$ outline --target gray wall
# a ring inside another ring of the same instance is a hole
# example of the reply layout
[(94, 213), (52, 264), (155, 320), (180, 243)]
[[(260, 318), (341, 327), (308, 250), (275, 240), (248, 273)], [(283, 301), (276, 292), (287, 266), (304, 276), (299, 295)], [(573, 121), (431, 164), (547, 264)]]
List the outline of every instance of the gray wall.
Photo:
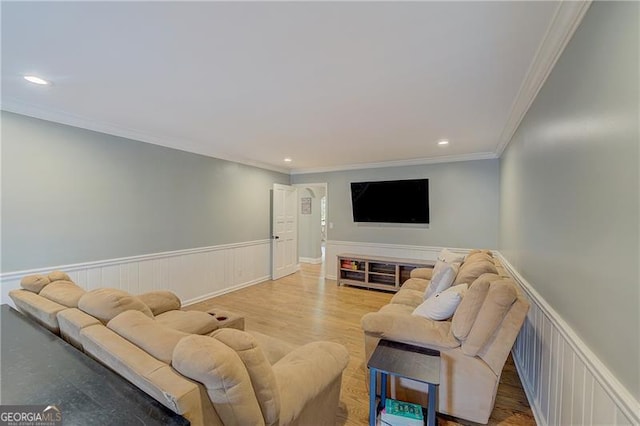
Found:
[(3, 272), (230, 243), (264, 239), (270, 236), (270, 191), (273, 183), (289, 184), (289, 176), (257, 168), (4, 112), (2, 117), (2, 264)]
[[(292, 176), (292, 183), (328, 183), (327, 192), (328, 222), (335, 224), (333, 229), (328, 229), (328, 240), (431, 246), (497, 248), (499, 212), (499, 160), (480, 160), (472, 161), (415, 166), (397, 167), (296, 175)], [(350, 182), (357, 181), (407, 179), (428, 177), (430, 200), (430, 224), (426, 227), (391, 225), (370, 225), (353, 223), (350, 190)]]
[(638, 3), (594, 2), (526, 116), (501, 160), (501, 208), (500, 251), (566, 321), (636, 397), (640, 397), (639, 306), (639, 217), (639, 67)]

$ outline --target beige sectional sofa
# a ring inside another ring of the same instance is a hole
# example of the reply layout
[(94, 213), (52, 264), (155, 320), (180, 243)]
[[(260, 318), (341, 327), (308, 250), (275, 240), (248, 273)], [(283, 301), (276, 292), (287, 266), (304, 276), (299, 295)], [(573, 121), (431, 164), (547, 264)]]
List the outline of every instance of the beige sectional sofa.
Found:
[(35, 320), (51, 331), (62, 336), (66, 340), (78, 347), (77, 336), (79, 332), (75, 319), (89, 320), (74, 312), (79, 310), (91, 316), (93, 322), (97, 321), (105, 324), (116, 315), (127, 310), (139, 310), (159, 323), (183, 332), (197, 334), (207, 334), (219, 328), (220, 324), (216, 318), (204, 312), (188, 311), (181, 310), (181, 301), (174, 293), (167, 291), (155, 291), (135, 296), (119, 289), (103, 288), (87, 291), (74, 283), (65, 272), (55, 271), (47, 275), (33, 275), (24, 277), (21, 281), (21, 289), (12, 290), (9, 294), (18, 310)]
[[(366, 359), (370, 357), (378, 342), (382, 338), (439, 350), (441, 354), (440, 384), (438, 390), (437, 412), (480, 423), (486, 424), (494, 407), (499, 380), (504, 365), (525, 318), (529, 305), (514, 282), (491, 252), (474, 250), (468, 254), (459, 268), (453, 286), (465, 283), (469, 286), (451, 319), (443, 321), (436, 321), (413, 314), (414, 309), (423, 302), (423, 295), (431, 279), (432, 269), (416, 269), (388, 305), (384, 306), (377, 312), (365, 315), (361, 321), (364, 332)], [(427, 407), (426, 386), (403, 379), (396, 379), (394, 386), (401, 399), (408, 399)]]
[(87, 292), (74, 284), (65, 273), (55, 272), (46, 276), (27, 276), (21, 283), (23, 289), (11, 291), (10, 295), (18, 309), (60, 335), (75, 346), (115, 371), (173, 411), (186, 417), (193, 425), (334, 425), (340, 395), (342, 374), (348, 363), (348, 352), (344, 346), (330, 342), (315, 342), (299, 347), (259, 333), (220, 327), (216, 319), (205, 312), (181, 311), (179, 298), (169, 292), (151, 292), (137, 297), (116, 289), (99, 289)]

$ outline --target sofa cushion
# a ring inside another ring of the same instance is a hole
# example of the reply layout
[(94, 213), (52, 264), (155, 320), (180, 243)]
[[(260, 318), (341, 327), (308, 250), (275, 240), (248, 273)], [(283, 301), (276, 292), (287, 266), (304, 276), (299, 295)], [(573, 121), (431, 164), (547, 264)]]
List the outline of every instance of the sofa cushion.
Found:
[(51, 282), (60, 281), (65, 281), (72, 282), (73, 284), (73, 280), (69, 277), (69, 275), (64, 272), (57, 270), (48, 274), (48, 277)]
[(203, 335), (208, 334), (215, 330), (219, 327), (219, 324), (215, 317), (205, 312), (197, 311), (190, 311), (170, 310), (159, 315), (155, 318), (157, 322), (167, 327), (190, 334), (196, 334)]
[(400, 304), (388, 304), (380, 308), (379, 312), (387, 313), (389, 314), (410, 315), (416, 307), (408, 305)]
[(434, 268), (434, 273), (429, 285), (425, 291), (423, 297), (424, 300), (436, 294), (444, 291), (451, 286), (454, 281), (459, 270), (459, 263), (441, 263), (442, 266), (438, 269)]
[(444, 320), (451, 318), (463, 297), (464, 293), (467, 289), (467, 284), (462, 284), (457, 286), (451, 287), (444, 291), (433, 295), (427, 299), (414, 310), (412, 314), (438, 321)]
[(40, 291), (39, 295), (69, 308), (74, 308), (78, 306), (78, 301), (86, 292), (86, 291), (72, 282), (63, 280), (56, 280), (46, 286)]
[(426, 280), (430, 280), (432, 276), (433, 270), (433, 268), (421, 267), (420, 267), (412, 270), (411, 270), (410, 274), (410, 278), (418, 278)]
[(171, 364), (173, 351), (178, 342), (184, 337), (188, 336), (188, 334), (167, 327), (138, 311), (129, 310), (121, 313), (108, 322), (107, 327), (134, 344), (138, 346), (154, 357), (168, 364)]
[(277, 424), (280, 411), (280, 396), (272, 367), (261, 348), (260, 348), (256, 339), (250, 334), (239, 330), (227, 328), (223, 328), (212, 333), (212, 336), (236, 351), (248, 371), (252, 384), (266, 424)]
[(364, 315), (361, 320), (361, 324), (363, 329), (367, 335), (391, 340), (404, 342), (421, 346), (437, 349), (458, 347), (461, 344), (450, 334), (450, 327), (451, 323), (447, 321), (435, 321), (423, 317), (411, 315), (412, 311), (410, 308), (408, 312), (401, 312), (388, 310), (376, 312), (372, 312)]
[(493, 258), (489, 254), (482, 252), (478, 252), (473, 254), (468, 255), (466, 259), (465, 260), (466, 263), (471, 263), (483, 260), (485, 261), (494, 262)]
[(416, 290), (407, 289), (401, 288), (392, 298), (390, 304), (397, 304), (406, 305), (414, 308), (419, 305), (423, 302), (423, 298), (424, 292)]
[(509, 274), (503, 266), (499, 265), (496, 266), (497, 274), (501, 277), (506, 278), (510, 278), (510, 276)]
[(488, 340), (499, 326), (508, 311), (517, 298), (517, 291), (512, 281), (507, 279), (490, 282), (489, 289), (475, 321), (465, 341), (462, 345), (462, 349), (465, 354), (469, 356), (476, 356)]
[(290, 352), (297, 348), (298, 346), (292, 344), (268, 335), (251, 330), (246, 332), (252, 335), (264, 353), (270, 365), (273, 365)]
[[(429, 279), (426, 279), (415, 277), (410, 278), (402, 284), (401, 288), (404, 289), (419, 290), (417, 291), (424, 292), (429, 284)], [(433, 271), (430, 268), (429, 271)]]
[(34, 293), (38, 293), (47, 285), (52, 281), (47, 276), (43, 275), (29, 275), (22, 278), (20, 284), (23, 289)]
[(124, 291), (111, 288), (100, 288), (86, 293), (81, 297), (78, 303), (78, 308), (86, 313), (95, 317), (105, 324), (119, 314), (128, 310), (134, 310), (139, 311), (148, 316), (153, 317), (151, 310), (138, 298)]
[(478, 356), (498, 375), (499, 375), (510, 352), (517, 336), (526, 317), (527, 312), (529, 308), (529, 303), (520, 294), (517, 300), (512, 304), (498, 328), (483, 346), (483, 348), (478, 352)]
[(464, 298), (458, 307), (452, 319), (452, 325), (451, 329), (453, 334), (458, 340), (465, 341), (468, 335), (488, 292), (491, 279), (496, 280), (500, 277), (494, 274), (484, 274), (475, 280), (466, 293)]
[(459, 284), (466, 283), (470, 285), (481, 275), (485, 273), (497, 273), (495, 266), (491, 261), (482, 260), (480, 261), (470, 263), (466, 262), (461, 266), (457, 275), (454, 281), (453, 285), (457, 285)]
[(172, 364), (176, 370), (186, 376), (203, 384), (223, 424), (236, 425), (263, 425), (264, 421), (260, 407), (255, 396), (249, 375), (238, 354), (232, 349), (215, 338), (207, 336), (191, 335), (180, 340), (174, 350)]
[(473, 249), (471, 250), (470, 250), (467, 256), (467, 257), (474, 254), (479, 253), (484, 253), (492, 257), (493, 255), (494, 254), (490, 251), (492, 250), (484, 249)]
[(153, 291), (138, 295), (137, 297), (150, 308), (154, 316), (172, 310), (179, 310), (181, 307), (181, 302), (177, 295), (170, 291)]

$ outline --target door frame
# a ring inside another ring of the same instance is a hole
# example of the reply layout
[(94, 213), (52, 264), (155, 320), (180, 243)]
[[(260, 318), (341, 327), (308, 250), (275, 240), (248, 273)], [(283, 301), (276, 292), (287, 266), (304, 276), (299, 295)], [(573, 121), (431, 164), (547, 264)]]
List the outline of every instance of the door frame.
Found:
[[(292, 185), (273, 183), (271, 191), (271, 279), (275, 280), (299, 271), (298, 244), (298, 216), (297, 212), (298, 200), (298, 189)], [(293, 199), (292, 205), (293, 211), (289, 214), (295, 221), (293, 229), (294, 238), (293, 248), (295, 251), (290, 263), (288, 263), (287, 248), (288, 233), (286, 228), (287, 220), (287, 214), (286, 195), (283, 201), (284, 228), (280, 232), (277, 228), (278, 218), (276, 214), (277, 191), (283, 190), (288, 193), (291, 188)], [(278, 270), (277, 254), (281, 246), (284, 251), (281, 255), (280, 260), (284, 262), (283, 267)], [(286, 237), (283, 239), (279, 238), (282, 236)]]
[[(329, 222), (329, 208), (328, 185), (327, 181), (322, 183), (298, 183), (290, 185), (295, 187), (299, 190), (303, 188), (312, 187), (323, 187), (326, 199), (325, 204), (325, 213), (326, 229), (325, 252), (325, 258), (321, 265), (321, 267), (323, 272), (325, 267), (326, 261), (326, 245), (329, 240), (329, 233), (330, 229)], [(297, 221), (299, 227), (301, 213), (299, 208), (297, 208), (297, 213), (298, 217)], [(298, 258), (299, 256), (300, 233), (298, 231)], [(299, 263), (299, 257), (298, 260)]]

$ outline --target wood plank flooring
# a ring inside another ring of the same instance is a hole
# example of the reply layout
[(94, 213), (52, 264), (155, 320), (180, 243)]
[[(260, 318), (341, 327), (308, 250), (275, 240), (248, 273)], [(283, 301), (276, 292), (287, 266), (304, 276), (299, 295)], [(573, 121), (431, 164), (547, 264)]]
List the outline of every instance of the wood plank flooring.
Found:
[[(191, 305), (186, 309), (205, 310), (215, 306), (245, 315), (245, 327), (299, 345), (319, 340), (338, 342), (346, 346), (350, 354), (350, 362), (343, 375), (341, 400), (336, 421), (337, 425), (359, 426), (368, 424), (368, 389), (365, 382), (364, 339), (360, 324), (361, 317), (368, 312), (376, 311), (391, 300), (392, 294), (351, 287), (338, 287), (335, 281), (323, 279), (320, 265), (302, 264), (301, 271), (276, 281), (269, 281)], [(489, 421), (490, 425), (535, 425), (535, 421), (528, 403), (511, 357), (510, 356), (504, 369), (498, 391), (496, 405)], [(475, 425), (470, 422), (438, 414), (438, 425)]]

